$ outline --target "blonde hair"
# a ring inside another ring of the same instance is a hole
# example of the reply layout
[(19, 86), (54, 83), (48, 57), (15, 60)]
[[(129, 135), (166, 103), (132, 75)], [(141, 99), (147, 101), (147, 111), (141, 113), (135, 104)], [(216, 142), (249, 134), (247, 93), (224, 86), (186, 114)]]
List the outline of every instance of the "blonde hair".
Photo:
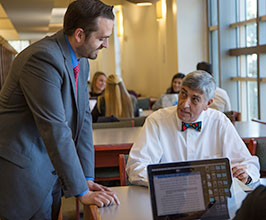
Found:
[[(113, 115), (117, 117), (123, 118), (128, 117), (132, 117), (134, 116), (133, 111), (133, 106), (130, 95), (127, 91), (121, 78), (120, 78), (116, 75), (113, 74), (108, 76), (106, 82), (106, 86), (104, 94), (102, 96), (105, 100), (105, 116), (109, 116)], [(98, 97), (98, 106), (97, 106), (100, 113), (100, 101), (101, 97)]]
[(105, 73), (98, 71), (94, 73), (91, 85), (91, 92), (94, 92), (95, 90), (97, 79), (100, 78), (98, 77), (102, 75), (106, 77), (107, 77)]

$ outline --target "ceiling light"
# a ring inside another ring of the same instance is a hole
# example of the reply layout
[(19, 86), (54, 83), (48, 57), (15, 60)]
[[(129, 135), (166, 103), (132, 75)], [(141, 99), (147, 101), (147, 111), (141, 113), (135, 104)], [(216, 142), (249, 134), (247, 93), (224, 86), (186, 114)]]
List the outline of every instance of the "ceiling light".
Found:
[(150, 2), (145, 2), (141, 3), (137, 3), (137, 6), (151, 6), (153, 4)]
[(152, 5), (152, 4), (157, 2), (159, 0), (126, 0), (132, 3), (137, 4), (139, 6), (143, 6)]

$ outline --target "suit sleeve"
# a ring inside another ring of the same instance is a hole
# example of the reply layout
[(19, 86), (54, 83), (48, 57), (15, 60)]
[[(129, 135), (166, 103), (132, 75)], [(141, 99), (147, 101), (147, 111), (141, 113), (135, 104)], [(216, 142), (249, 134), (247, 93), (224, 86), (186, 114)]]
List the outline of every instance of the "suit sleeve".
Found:
[(48, 153), (51, 161), (60, 180), (64, 194), (67, 197), (75, 196), (87, 190), (88, 188), (83, 171), (80, 163), (72, 136), (71, 130), (66, 119), (64, 106), (62, 98), (61, 87), (64, 82), (66, 75), (62, 55), (58, 53), (55, 48), (50, 54), (48, 50), (33, 54), (23, 68), (23, 77), (21, 77), (19, 82), (28, 105), (32, 113), (39, 132)]

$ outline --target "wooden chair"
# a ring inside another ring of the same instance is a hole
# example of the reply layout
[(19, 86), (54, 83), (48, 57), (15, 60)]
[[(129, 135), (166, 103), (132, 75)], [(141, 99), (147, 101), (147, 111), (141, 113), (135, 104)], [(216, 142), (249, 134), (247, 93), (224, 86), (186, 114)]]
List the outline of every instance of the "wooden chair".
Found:
[(137, 98), (137, 108), (140, 109), (146, 110), (150, 109), (150, 99), (147, 97), (141, 97)]
[(120, 179), (120, 184), (121, 186), (125, 186), (129, 185), (128, 177), (126, 171), (126, 166), (128, 158), (128, 154), (119, 154), (119, 163)]
[[(124, 155), (124, 154), (128, 155), (130, 150), (132, 146), (132, 144), (123, 144), (125, 145), (109, 146), (94, 146), (95, 152), (95, 181), (115, 181), (120, 180), (121, 183), (120, 175), (120, 172), (119, 155)], [(76, 201), (76, 220), (79, 220), (80, 216), (79, 207), (79, 202), (77, 198)]]
[(97, 206), (95, 205), (87, 205), (86, 207), (85, 205), (84, 212), (84, 219), (93, 220), (100, 220), (102, 219)]
[(260, 165), (260, 169), (261, 177), (266, 177), (266, 139), (256, 139), (258, 140), (251, 139), (249, 143), (248, 148), (251, 154), (254, 155), (258, 156)]
[(61, 203), (60, 212), (59, 210), (58, 220), (63, 220), (62, 206), (62, 205)]
[(261, 120), (256, 119), (252, 119), (252, 121), (260, 123), (266, 125), (266, 122), (265, 122)]
[(134, 122), (134, 127), (139, 127), (143, 126), (147, 117), (148, 116), (142, 116), (140, 117), (136, 117), (132, 119)]
[[(119, 155), (122, 154), (129, 154), (129, 152), (132, 146), (132, 144), (121, 144), (123, 145), (111, 146), (95, 146), (95, 181), (105, 181), (116, 180), (120, 180), (119, 163)], [(100, 173), (101, 171), (102, 169), (102, 173)]]
[(241, 113), (240, 112), (232, 111), (227, 111), (229, 112), (224, 112), (224, 113), (231, 121), (233, 123), (236, 121), (241, 121)]

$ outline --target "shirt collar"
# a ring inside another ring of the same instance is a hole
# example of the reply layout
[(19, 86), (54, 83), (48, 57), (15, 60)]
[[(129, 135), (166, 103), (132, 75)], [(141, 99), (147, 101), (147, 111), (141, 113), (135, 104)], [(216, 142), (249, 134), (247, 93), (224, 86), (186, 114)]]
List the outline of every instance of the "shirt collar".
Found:
[(77, 59), (76, 55), (70, 44), (70, 43), (66, 35), (65, 34), (65, 38), (68, 45), (70, 51), (71, 61), (72, 63), (72, 67), (75, 68), (78, 64), (80, 60), (81, 59)]
[[(203, 110), (199, 116), (196, 120), (191, 123), (194, 123), (200, 121), (202, 121), (202, 127), (204, 123), (204, 116), (206, 113), (207, 112)], [(180, 130), (181, 132), (182, 128), (182, 121), (183, 120), (179, 119), (178, 114), (176, 109), (177, 126), (178, 130)]]

